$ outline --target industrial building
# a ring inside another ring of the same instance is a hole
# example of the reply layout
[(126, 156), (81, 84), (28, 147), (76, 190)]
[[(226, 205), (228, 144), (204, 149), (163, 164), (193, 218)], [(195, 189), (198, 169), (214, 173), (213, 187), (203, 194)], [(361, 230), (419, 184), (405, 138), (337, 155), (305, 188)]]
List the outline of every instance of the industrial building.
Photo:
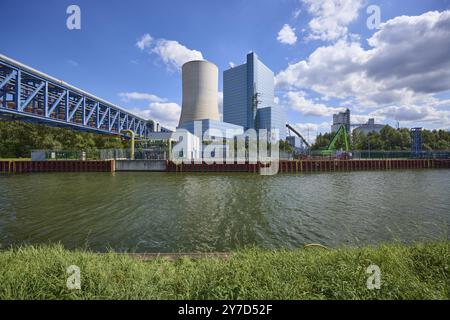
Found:
[(218, 99), (218, 67), (211, 62), (202, 60), (203, 61), (191, 61), (184, 64), (182, 68), (182, 85), (183, 89), (182, 106), (182, 110), (179, 125), (177, 129), (184, 129), (197, 136), (204, 136), (217, 137), (232, 138), (243, 133), (244, 127), (237, 125), (220, 121)]
[(385, 125), (375, 123), (375, 119), (369, 119), (367, 123), (355, 128), (355, 131), (365, 134), (374, 133), (380, 133), (381, 131), (385, 126)]
[(348, 134), (350, 133), (351, 129), (351, 121), (350, 123), (351, 114), (349, 109), (348, 108), (345, 112), (341, 112), (333, 115), (333, 124), (331, 128), (331, 132), (338, 132), (341, 126), (345, 126), (346, 129)]
[(223, 108), (223, 119), (226, 123), (230, 123), (244, 127), (245, 130), (250, 129), (268, 129), (266, 130), (278, 129), (280, 140), (286, 140), (286, 126), (285, 117), (282, 109), (274, 104), (274, 73), (260, 61), (255, 53), (249, 53), (247, 56), (247, 62), (243, 64), (224, 71), (223, 93), (224, 97)]
[[(204, 60), (187, 62), (182, 67), (182, 81), (183, 93), (182, 110), (177, 132), (183, 130), (197, 137), (213, 141), (221, 138), (233, 139), (244, 135), (245, 131), (249, 129), (273, 131), (278, 129), (278, 136), (271, 134), (270, 139), (278, 138), (280, 140), (286, 140), (286, 120), (282, 109), (274, 104), (274, 73), (258, 59), (255, 53), (249, 53), (247, 57), (247, 63), (224, 71), (224, 120), (220, 121), (219, 116), (218, 93), (218, 68), (212, 63)], [(208, 143), (200, 147), (205, 150)], [(198, 154), (190, 149), (190, 154)]]
[(211, 120), (220, 121), (218, 106), (218, 70), (217, 66), (210, 62), (206, 61), (191, 61), (182, 65), (182, 88), (183, 92), (182, 109), (179, 126), (197, 120), (209, 119)]

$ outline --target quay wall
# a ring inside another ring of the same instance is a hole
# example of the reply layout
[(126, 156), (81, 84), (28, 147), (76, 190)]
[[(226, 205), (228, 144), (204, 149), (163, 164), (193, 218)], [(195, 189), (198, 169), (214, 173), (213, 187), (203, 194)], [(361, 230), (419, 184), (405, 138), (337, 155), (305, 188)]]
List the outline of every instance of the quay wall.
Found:
[(114, 160), (108, 161), (90, 161), (66, 160), (44, 161), (4, 161), (0, 160), (0, 173), (7, 174), (35, 173), (42, 172), (115, 172), (115, 167)]
[[(279, 166), (279, 173), (302, 173), (325, 172), (362, 171), (378, 170), (423, 169), (446, 169), (450, 168), (450, 159), (386, 159), (382, 160), (309, 160), (287, 161), (280, 161)], [(169, 172), (236, 172), (259, 173), (261, 168), (265, 165), (260, 163), (254, 164), (220, 164), (192, 163), (176, 164), (168, 161), (167, 170)]]
[[(46, 161), (4, 161), (0, 160), (0, 174), (13, 174), (43, 172), (104, 172), (127, 171), (151, 171), (180, 173), (189, 172), (205, 173), (212, 172), (225, 172), (259, 173), (264, 164), (260, 163), (252, 164), (247, 163), (243, 164), (216, 164), (196, 163), (188, 163), (176, 164), (170, 161), (161, 161), (143, 160), (131, 161), (127, 160), (89, 161), (74, 161), (70, 160)], [(386, 159), (382, 160), (313, 160), (279, 161), (279, 173), (299, 173), (332, 172), (366, 171), (381, 170), (437, 169), (450, 169), (450, 159)]]

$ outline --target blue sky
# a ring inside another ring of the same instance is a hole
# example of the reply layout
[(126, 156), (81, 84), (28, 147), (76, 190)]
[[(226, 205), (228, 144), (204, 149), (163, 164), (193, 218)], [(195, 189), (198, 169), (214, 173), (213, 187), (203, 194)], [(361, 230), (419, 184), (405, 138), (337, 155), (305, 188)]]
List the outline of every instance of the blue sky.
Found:
[[(450, 25), (450, 0), (379, 1), (375, 0), (261, 0), (122, 1), (114, 0), (79, 1), (45, 0), (40, 1), (0, 0), (3, 14), (0, 23), (2, 38), (0, 49), (1, 53), (147, 117), (155, 118), (168, 126), (176, 125), (181, 103), (181, 79), (179, 68), (181, 63), (200, 56), (217, 64), (220, 71), (220, 92), (222, 88), (222, 72), (228, 68), (230, 63), (242, 64), (248, 51), (255, 51), (263, 62), (275, 72), (277, 81), (277, 101), (287, 114), (288, 121), (303, 131), (310, 130), (312, 135), (329, 130), (333, 112), (349, 107), (355, 115), (353, 122), (362, 122), (373, 116), (377, 121), (394, 125), (399, 121), (404, 127), (450, 128), (450, 73), (446, 71), (450, 64)], [(71, 3), (81, 7), (81, 30), (68, 30), (66, 26), (66, 9)], [(382, 25), (378, 29), (370, 31), (366, 23), (368, 16), (366, 10), (371, 4), (380, 7)]]

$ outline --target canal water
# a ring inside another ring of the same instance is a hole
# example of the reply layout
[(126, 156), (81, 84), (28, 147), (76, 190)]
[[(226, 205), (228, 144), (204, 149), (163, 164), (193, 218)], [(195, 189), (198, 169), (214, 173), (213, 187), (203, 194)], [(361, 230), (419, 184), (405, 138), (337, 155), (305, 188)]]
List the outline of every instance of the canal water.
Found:
[(378, 244), (393, 241), (408, 242), (449, 238), (450, 216), (450, 170), (418, 170), (414, 171), (393, 171), (281, 175), (268, 177), (246, 174), (178, 174), (154, 173), (63, 173), (0, 176), (0, 248), (6, 248), (12, 245), (61, 243), (68, 248), (87, 248), (97, 251), (113, 250), (132, 252), (197, 252), (226, 251), (255, 244), (266, 248), (296, 248), (308, 243), (319, 243), (330, 246)]

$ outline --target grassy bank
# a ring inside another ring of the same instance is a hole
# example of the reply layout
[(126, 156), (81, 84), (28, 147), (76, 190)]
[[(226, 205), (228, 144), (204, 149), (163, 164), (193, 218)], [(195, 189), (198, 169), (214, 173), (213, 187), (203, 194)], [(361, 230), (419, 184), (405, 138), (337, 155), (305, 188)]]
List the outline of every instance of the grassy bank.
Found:
[[(30, 247), (0, 252), (0, 299), (450, 299), (450, 242), (441, 242), (407, 246), (399, 244), (385, 245), (379, 247), (351, 248), (328, 250), (309, 248), (292, 251), (267, 251), (260, 249), (249, 249), (237, 252), (226, 259), (213, 258), (194, 260), (184, 258), (176, 261), (160, 259), (147, 261), (137, 260), (124, 255), (108, 254), (97, 254), (79, 251), (66, 251), (61, 246), (43, 247)], [(381, 290), (368, 290), (366, 284), (367, 278), (366, 269), (373, 263), (381, 268)], [(77, 265), (81, 270), (81, 290), (68, 290), (66, 286), (67, 275), (66, 270), (69, 265)]]

